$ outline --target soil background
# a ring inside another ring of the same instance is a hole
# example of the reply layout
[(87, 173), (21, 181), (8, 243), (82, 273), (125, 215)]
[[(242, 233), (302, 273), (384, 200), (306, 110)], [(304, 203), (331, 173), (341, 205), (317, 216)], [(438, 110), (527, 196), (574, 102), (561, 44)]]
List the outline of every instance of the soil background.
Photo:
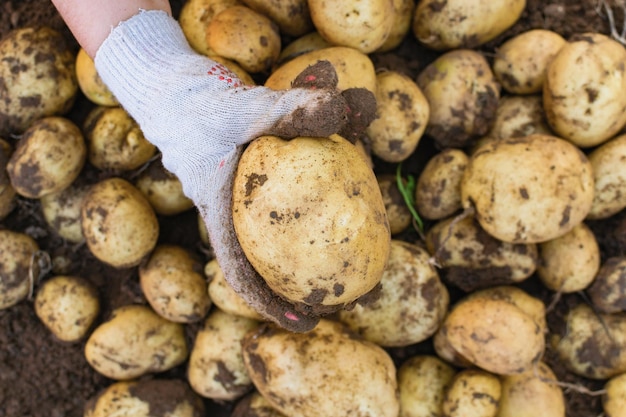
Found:
[[(0, 311), (0, 417), (75, 417), (83, 415), (85, 403), (102, 389), (113, 382), (95, 372), (87, 363), (83, 354), (84, 343), (66, 344), (56, 341), (35, 316), (32, 300), (27, 300), (14, 307)], [(146, 303), (139, 288), (136, 269), (113, 269), (95, 260), (84, 246), (72, 246), (54, 234), (44, 221), (37, 201), (19, 198), (16, 210), (0, 223), (0, 227), (25, 232), (36, 239), (41, 249), (49, 253), (53, 259), (70, 260), (66, 272), (87, 278), (97, 286), (102, 299), (103, 308), (100, 320), (104, 319), (113, 308), (130, 303)], [(551, 29), (567, 38), (576, 33), (593, 32), (609, 33), (607, 20), (597, 8), (598, 0), (558, 1), (528, 0), (526, 9), (518, 22), (500, 37), (481, 48), (491, 58), (500, 43), (518, 33), (533, 28)], [(78, 46), (49, 0), (3, 0), (0, 4), (0, 38), (13, 29), (30, 26), (48, 25), (61, 31), (76, 51)], [(410, 33), (403, 44), (391, 53), (371, 55), (376, 67), (396, 70), (414, 77), (437, 55), (419, 46)], [(160, 218), (160, 243), (173, 243), (189, 248), (208, 261), (209, 256), (199, 237), (196, 212), (192, 210), (181, 215)], [(626, 254), (626, 214), (621, 213), (605, 221), (590, 223), (601, 246), (603, 259), (613, 256)], [(576, 389), (565, 389), (568, 417), (594, 417), (602, 413), (600, 396), (581, 393)], [(569, 373), (559, 365), (549, 348), (545, 359), (550, 364), (560, 380), (593, 391), (603, 388), (603, 381), (590, 381)], [(583, 300), (580, 295), (571, 295), (560, 299), (548, 317), (550, 328), (557, 332), (562, 325), (563, 314), (570, 306)], [(425, 137), (414, 155), (404, 163), (404, 171), (417, 176), (420, 167), (434, 151)], [(389, 351), (397, 364), (416, 353), (433, 352), (428, 342)], [(94, 106), (80, 94), (68, 117), (80, 125), (86, 114)], [(555, 296), (542, 287), (534, 277), (521, 284), (525, 289), (549, 304)], [(206, 399), (207, 416), (229, 416), (234, 404), (217, 404)], [(164, 378), (185, 378), (185, 365), (158, 376)], [(375, 161), (377, 174), (395, 169), (380, 161)], [(189, 325), (187, 331), (190, 344), (199, 325)], [(185, 0), (170, 1), (176, 16)], [(418, 237), (409, 232), (397, 238), (416, 242)], [(98, 175), (86, 167), (85, 177)], [(621, 24), (622, 14), (616, 16)]]

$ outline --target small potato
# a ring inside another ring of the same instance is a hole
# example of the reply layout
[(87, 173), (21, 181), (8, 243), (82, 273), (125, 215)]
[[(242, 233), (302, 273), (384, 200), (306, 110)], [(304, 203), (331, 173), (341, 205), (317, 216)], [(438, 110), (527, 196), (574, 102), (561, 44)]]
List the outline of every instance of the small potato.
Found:
[(153, 209), (138, 189), (126, 180), (116, 177), (112, 177), (93, 184), (84, 199), (81, 209), (81, 226), (88, 248), (96, 258), (116, 268), (126, 268), (138, 265), (155, 247), (159, 232), (159, 224)]
[(547, 241), (564, 235), (584, 220), (592, 205), (594, 188), (592, 167), (585, 155), (576, 147), (569, 142), (554, 136), (535, 134), (525, 137), (489, 143), (481, 147), (473, 154), (465, 171), (461, 186), (462, 204), (465, 209), (472, 207), (481, 226), (490, 234), (500, 240), (513, 243), (537, 243)]
[(447, 417), (495, 417), (497, 413), (501, 394), (501, 384), (497, 376), (485, 371), (473, 369), (459, 371), (453, 378), (445, 392), (442, 407), (443, 415)]
[(310, 14), (307, 0), (285, 0), (278, 2), (270, 2), (263, 0), (242, 0), (244, 4), (259, 13), (266, 16), (278, 25), (281, 34), (296, 37), (304, 35), (314, 30), (313, 23)]
[(592, 283), (600, 267), (600, 251), (596, 237), (586, 224), (580, 223), (569, 232), (558, 238), (538, 244), (540, 262), (537, 269), (537, 274), (541, 281), (549, 290), (569, 293), (584, 290)]
[(138, 190), (142, 192), (157, 214), (165, 216), (170, 216), (182, 213), (194, 207), (193, 201), (184, 194), (182, 184), (178, 178), (173, 174), (165, 169), (160, 161), (149, 164), (147, 169), (143, 170), (136, 180), (135, 185)]
[(0, 138), (0, 220), (4, 219), (15, 207), (16, 203), (16, 192), (10, 181), (10, 179), (6, 170), (7, 165), (13, 151), (12, 146), (6, 141)]
[(376, 79), (377, 88), (376, 92), (377, 116), (365, 131), (371, 140), (372, 153), (383, 160), (389, 162), (400, 162), (408, 158), (416, 149), (429, 121), (429, 104), (421, 90), (411, 78), (403, 74), (393, 71), (377, 72)]
[(107, 86), (104, 83), (97, 72), (94, 61), (86, 52), (83, 48), (80, 48), (76, 58), (76, 65), (75, 63), (78, 84), (81, 91), (91, 102), (97, 105), (108, 106), (119, 106), (119, 103)]
[(213, 53), (208, 45), (206, 33), (206, 29), (211, 20), (219, 13), (227, 8), (237, 5), (244, 5), (240, 0), (186, 0), (180, 11), (178, 21), (185, 36), (191, 47), (199, 53), (207, 56)]
[(31, 272), (31, 265), (36, 267), (36, 263), (32, 262), (34, 256), (39, 251), (39, 247), (36, 241), (28, 235), (24, 233), (7, 230), (0, 230), (0, 309), (6, 309), (18, 303), (27, 297), (31, 289), (34, 284), (33, 280), (38, 277), (39, 272), (36, 268)]
[(603, 263), (593, 281), (586, 291), (596, 311), (604, 313), (616, 313), (626, 311), (626, 295), (623, 289), (626, 278), (626, 256), (616, 256), (608, 259)]
[(190, 252), (180, 246), (161, 244), (154, 249), (146, 261), (139, 266), (139, 282), (144, 295), (155, 312), (170, 321), (181, 323), (192, 323), (202, 320), (208, 312), (211, 305), (211, 301), (206, 290), (207, 284), (201, 272), (201, 263), (192, 256)]
[(208, 287), (208, 293), (213, 303), (221, 310), (227, 313), (259, 321), (263, 321), (263, 317), (246, 302), (240, 295), (236, 293), (226, 281), (223, 273), (216, 260), (214, 259), (205, 264), (204, 273), (209, 282)]
[(449, 147), (464, 147), (470, 144), (472, 140), (487, 133), (494, 119), (500, 95), (500, 88), (485, 57), (477, 51), (466, 49), (460, 49), (443, 54), (425, 68), (417, 77), (417, 83), (429, 103), (430, 115), (426, 133), (433, 137), (436, 146), (441, 149)]
[(463, 173), (469, 161), (469, 157), (461, 149), (447, 148), (431, 157), (418, 178), (415, 191), (416, 208), (420, 215), (427, 219), (440, 220), (449, 217), (462, 208), (460, 186)]
[(90, 163), (100, 170), (127, 171), (139, 168), (150, 160), (156, 152), (156, 147), (146, 139), (138, 125), (122, 107), (105, 107), (101, 106), (93, 109), (88, 115), (84, 125), (84, 130), (88, 145), (88, 158)]
[(98, 295), (94, 286), (88, 281), (83, 278), (75, 276), (55, 276), (45, 281), (36, 293), (34, 306), (37, 316), (58, 340), (71, 343), (79, 341), (87, 334), (99, 313), (100, 307)]
[(403, 363), (398, 370), (397, 376), (400, 402), (400, 412), (399, 417), (443, 417), (443, 404), (445, 392), (448, 388), (456, 372), (454, 368), (436, 356), (430, 355), (418, 355), (410, 358)]
[(314, 329), (306, 333), (292, 333), (267, 324), (247, 335), (243, 343), (244, 360), (250, 376), (257, 389), (274, 407), (285, 415), (306, 417), (355, 415), (371, 417), (397, 417), (400, 409), (397, 394), (396, 369), (389, 355), (377, 345), (363, 341), (348, 331), (339, 323), (322, 319)]
[(553, 335), (551, 342), (561, 361), (567, 369), (578, 375), (593, 379), (607, 379), (622, 373), (626, 372), (626, 313), (598, 314), (590, 306), (581, 303), (570, 309), (567, 315), (564, 332)]
[(196, 395), (183, 380), (173, 379), (144, 379), (146, 380), (114, 382), (87, 403), (85, 410), (84, 417), (152, 417), (159, 415), (170, 417), (195, 417), (204, 415), (205, 408), (201, 398)]
[(20, 134), (36, 121), (45, 117), (63, 115), (69, 111), (74, 102), (78, 88), (75, 70), (75, 57), (62, 34), (56, 30), (43, 26), (38, 28), (28, 27), (16, 29), (5, 35), (0, 41), (0, 78), (2, 85), (0, 92), (0, 135)]
[(243, 355), (241, 344), (244, 337), (247, 333), (254, 330), (259, 325), (257, 321), (229, 314), (216, 308), (206, 319), (203, 327), (197, 334), (190, 356), (187, 372), (187, 378), (193, 390), (203, 397), (219, 401), (231, 401), (241, 397), (251, 389), (253, 385), (243, 361)]
[(519, 19), (526, 5), (526, 0), (448, 0), (444, 2), (437, 0), (424, 0), (419, 2), (415, 11), (413, 23), (413, 32), (418, 41), (431, 49), (440, 50), (445, 50), (461, 48), (475, 48), (493, 39), (510, 27)]
[(233, 185), (233, 222), (235, 231), (244, 252), (252, 265), (264, 279), (273, 291), (306, 311), (333, 312), (351, 304), (375, 288), (380, 282), (389, 255), (390, 233), (383, 201), (374, 173), (352, 144), (337, 134), (326, 138), (301, 137), (286, 141), (273, 136), (263, 136), (250, 143), (240, 159)]
[(403, 231), (411, 225), (412, 216), (401, 193), (398, 188), (396, 177), (390, 174), (388, 175), (380, 175), (376, 177), (381, 191), (389, 223), (390, 229), (392, 235), (397, 234)]
[(504, 376), (500, 377), (502, 392), (498, 409), (497, 417), (530, 417), (534, 416), (551, 417), (566, 417), (566, 411), (564, 395), (562, 389), (556, 384), (557, 378), (551, 369), (543, 362), (538, 362), (535, 367), (520, 374)]
[(309, 0), (308, 3), (312, 20), (320, 35), (332, 44), (354, 48), (366, 54), (373, 52), (383, 45), (390, 33), (395, 22), (395, 8), (392, 0), (373, 0), (366, 2), (327, 2), (323, 0)]
[(604, 388), (606, 392), (603, 396), (602, 401), (602, 408), (606, 417), (622, 417), (626, 416), (626, 373), (624, 374), (616, 375), (608, 380), (605, 385)]
[(542, 91), (547, 66), (555, 56), (566, 43), (565, 39), (557, 33), (549, 30), (536, 29), (524, 32), (504, 42), (497, 50), (493, 65), (493, 70), (503, 89), (512, 94), (534, 94)]
[(373, 62), (367, 55), (355, 49), (342, 46), (336, 46), (316, 50), (297, 56), (281, 66), (271, 74), (265, 82), (265, 86), (277, 90), (289, 89), (296, 78), (303, 70), (321, 60), (327, 60), (332, 64), (336, 71), (338, 79), (337, 89), (341, 91), (351, 88), (365, 88), (374, 94), (376, 93), (376, 74)]
[(257, 391), (253, 391), (244, 397), (239, 401), (237, 403), (231, 414), (231, 417), (287, 417), (281, 413), (272, 406), (267, 399), (266, 399)]
[(535, 322), (534, 318), (512, 303), (506, 300), (477, 297), (469, 299), (462, 299), (454, 305), (439, 331), (443, 333), (451, 348), (475, 365), (484, 370), (500, 375), (506, 375), (519, 373), (531, 368), (544, 352), (544, 334), (540, 326)]
[(588, 156), (590, 162), (593, 170), (595, 187), (593, 203), (587, 218), (592, 220), (597, 219), (605, 219), (617, 213), (626, 207), (626, 168), (624, 161), (626, 158), (626, 134), (622, 134), (604, 143), (591, 152)]
[(288, 44), (283, 48), (277, 60), (274, 65), (273, 72), (283, 64), (300, 55), (317, 50), (327, 48), (332, 46), (329, 42), (322, 38), (319, 32), (315, 31), (299, 37)]
[(59, 236), (68, 241), (74, 243), (80, 243), (85, 241), (81, 226), (81, 210), (82, 204), (89, 189), (88, 185), (74, 183), (60, 191), (43, 196), (40, 200), (43, 216), (47, 223)]
[(514, 244), (501, 241), (488, 234), (473, 217), (467, 217), (461, 220), (450, 218), (439, 222), (429, 229), (426, 235), (426, 246), (440, 266), (442, 279), (466, 292), (495, 285), (511, 284), (523, 281), (529, 277), (535, 272), (538, 262), (538, 253), (536, 244)]
[(626, 49), (617, 41), (605, 35), (597, 33), (588, 33), (575, 36), (564, 45), (548, 66), (543, 89), (544, 108), (549, 124), (558, 135), (578, 146), (584, 148), (600, 145), (618, 133), (626, 123), (626, 95), (622, 94), (626, 89), (626, 73), (623, 68), (626, 57)]
[(85, 346), (85, 356), (88, 363), (99, 373), (108, 378), (119, 380), (130, 380), (147, 374), (163, 372), (177, 366), (187, 359), (188, 352), (183, 325), (171, 322), (158, 315), (147, 306), (141, 305), (127, 305), (114, 310), (109, 320), (96, 327), (88, 339)]
[(426, 340), (436, 332), (446, 314), (449, 303), (449, 292), (440, 280), (436, 270), (429, 261), (430, 256), (423, 248), (410, 243), (392, 239), (390, 257), (381, 281), (382, 288), (378, 299), (365, 305), (356, 304), (353, 309), (338, 312), (338, 319), (367, 340), (384, 347), (408, 346)]
[(26, 130), (17, 145), (7, 165), (7, 171), (13, 186), (19, 195), (29, 198), (39, 198), (51, 193), (61, 191), (72, 183), (78, 176), (84, 165), (86, 158), (86, 145), (81, 131), (71, 120), (61, 117), (46, 117), (35, 122)]
[(394, 20), (390, 32), (385, 41), (375, 52), (377, 53), (388, 52), (393, 50), (399, 46), (409, 33), (411, 31), (413, 16), (415, 8), (415, 0), (393, 0), (394, 14), (393, 12)]
[(250, 73), (257, 73), (269, 70), (280, 54), (281, 40), (276, 24), (266, 17), (245, 6), (233, 6), (223, 10), (210, 21), (206, 30), (207, 44), (216, 54), (236, 62), (246, 71)]

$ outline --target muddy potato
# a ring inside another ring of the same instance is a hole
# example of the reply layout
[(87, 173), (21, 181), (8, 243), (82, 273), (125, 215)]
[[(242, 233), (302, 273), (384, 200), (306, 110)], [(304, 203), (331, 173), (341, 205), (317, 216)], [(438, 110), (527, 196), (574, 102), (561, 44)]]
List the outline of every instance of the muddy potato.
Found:
[(94, 61), (86, 52), (83, 48), (80, 48), (77, 54), (75, 66), (76, 70), (78, 85), (83, 94), (92, 102), (97, 105), (108, 106), (118, 106), (119, 103), (107, 86), (104, 83), (97, 72)]
[(375, 52), (379, 53), (392, 51), (399, 46), (409, 33), (411, 31), (413, 16), (415, 8), (415, 0), (393, 0), (394, 16), (391, 29), (385, 41)]
[(445, 392), (450, 384), (456, 372), (453, 367), (436, 356), (432, 355), (418, 355), (407, 359), (399, 368), (397, 374), (400, 408), (399, 417), (443, 417), (443, 403)]
[(26, 298), (34, 284), (33, 280), (37, 278), (39, 272), (36, 268), (31, 272), (31, 267), (33, 264), (32, 259), (39, 250), (39, 246), (35, 240), (25, 233), (8, 230), (0, 230), (0, 309), (5, 309), (11, 307)]
[(276, 2), (270, 2), (262, 0), (242, 0), (247, 6), (259, 13), (266, 16), (278, 25), (281, 34), (283, 34), (294, 37), (301, 36), (310, 32), (314, 29), (309, 10), (307, 0), (291, 0)]
[(315, 31), (299, 37), (292, 41), (282, 48), (280, 55), (274, 65), (273, 72), (283, 64), (300, 55), (317, 50), (327, 48), (332, 46), (329, 42), (322, 38), (319, 32)]
[(307, 417), (328, 416), (345, 416), (351, 414), (370, 417), (397, 417), (399, 410), (397, 392), (396, 369), (389, 355), (377, 345), (361, 340), (338, 323), (322, 319), (314, 329), (306, 333), (293, 333), (268, 325), (248, 334), (243, 343), (244, 362), (251, 378), (258, 391), (278, 410), (286, 415)]
[(460, 48), (474, 48), (493, 39), (510, 27), (518, 20), (526, 5), (526, 0), (448, 0), (443, 3), (437, 0), (425, 0), (418, 2), (413, 21), (413, 32), (418, 41), (431, 49), (440, 50), (446, 50)]
[(369, 56), (355, 49), (342, 46), (333, 46), (312, 51), (295, 57), (278, 68), (269, 76), (264, 85), (275, 90), (281, 90), (291, 88), (292, 83), (303, 70), (321, 60), (327, 60), (332, 64), (336, 71), (338, 79), (337, 88), (341, 91), (351, 88), (365, 88), (374, 94), (376, 91), (376, 74), (373, 63)]
[(569, 232), (558, 238), (538, 244), (540, 262), (537, 269), (538, 276), (543, 284), (550, 290), (567, 293), (580, 291), (588, 287), (594, 279), (600, 267), (600, 250), (596, 239), (593, 233), (586, 224), (580, 223)]
[(500, 88), (485, 57), (477, 51), (465, 49), (460, 49), (443, 54), (421, 71), (417, 78), (417, 83), (429, 103), (430, 115), (426, 133), (433, 137), (436, 146), (441, 149), (449, 147), (466, 147), (473, 140), (487, 133), (494, 119), (500, 95)]
[(152, 417), (162, 412), (164, 417), (196, 417), (204, 414), (205, 408), (201, 398), (196, 395), (183, 380), (175, 379), (147, 379), (136, 381), (126, 381), (114, 382), (88, 401), (85, 407), (84, 417)]
[(378, 299), (364, 305), (357, 304), (350, 310), (338, 311), (338, 319), (367, 340), (384, 347), (406, 346), (426, 340), (436, 332), (446, 314), (449, 303), (449, 292), (439, 279), (438, 271), (429, 263), (430, 256), (427, 251), (414, 244), (392, 239), (389, 260), (381, 281), (382, 288)]
[(582, 303), (570, 308), (565, 319), (565, 326), (563, 331), (552, 335), (551, 344), (556, 352), (562, 364), (573, 373), (592, 379), (607, 379), (622, 373), (626, 372), (626, 313), (617, 313), (609, 314), (596, 312), (588, 305)]
[(443, 405), (442, 404), (443, 415), (447, 417), (495, 417), (497, 413), (501, 394), (501, 384), (497, 376), (486, 371), (475, 369), (460, 370), (453, 378), (444, 394)]
[(62, 190), (71, 184), (79, 175), (84, 165), (86, 158), (86, 145), (81, 131), (71, 120), (61, 117), (46, 117), (35, 122), (24, 132), (7, 164), (7, 170), (12, 185), (19, 195), (29, 198), (39, 198), (45, 195)]
[(543, 89), (544, 107), (549, 124), (559, 136), (582, 148), (592, 147), (605, 142), (618, 133), (626, 122), (626, 95), (621, 93), (626, 90), (626, 73), (623, 68), (626, 57), (626, 50), (623, 45), (607, 36), (597, 33), (588, 33), (575, 36), (564, 45), (548, 66)]
[(529, 417), (541, 415), (543, 417), (565, 417), (565, 401), (562, 389), (556, 384), (557, 378), (549, 366), (543, 362), (538, 362), (535, 367), (520, 374), (501, 376), (500, 380), (502, 392), (499, 403), (497, 417)]
[(417, 212), (426, 219), (439, 220), (450, 216), (461, 209), (461, 201), (460, 186), (463, 173), (469, 161), (469, 156), (462, 150), (448, 147), (430, 158), (418, 178), (415, 191), (415, 199)]
[(211, 20), (219, 13), (227, 8), (237, 5), (244, 4), (238, 0), (188, 0), (183, 5), (180, 11), (178, 21), (188, 42), (193, 49), (202, 54), (208, 55), (212, 52), (208, 45), (206, 34), (206, 29)]
[(0, 91), (0, 135), (15, 134), (21, 133), (37, 120), (45, 117), (62, 115), (68, 112), (74, 102), (78, 87), (75, 70), (75, 57), (62, 34), (55, 30), (45, 26), (40, 28), (28, 27), (16, 29), (10, 32), (0, 40), (0, 83), (3, 87)]
[(462, 299), (453, 306), (439, 331), (444, 333), (446, 339), (452, 349), (478, 367), (498, 375), (505, 375), (519, 373), (531, 368), (544, 352), (544, 334), (541, 328), (532, 317), (515, 305), (507, 300), (477, 297), (469, 299)]
[(194, 344), (190, 354), (187, 370), (187, 378), (193, 390), (203, 397), (219, 401), (231, 401), (241, 397), (251, 389), (253, 385), (244, 364), (241, 343), (246, 334), (258, 327), (259, 323), (255, 320), (233, 315), (215, 308), (205, 320), (203, 328), (197, 332)]
[(393, 235), (401, 232), (411, 225), (412, 216), (405, 202), (403, 197), (398, 188), (396, 176), (390, 174), (386, 175), (380, 175), (376, 177), (381, 191), (390, 228), (391, 234)]
[(565, 39), (557, 33), (549, 30), (536, 29), (524, 32), (506, 41), (498, 48), (493, 64), (493, 72), (505, 91), (514, 94), (533, 94), (542, 92), (547, 66), (555, 56), (566, 43)]
[(250, 393), (237, 402), (230, 417), (287, 417), (274, 408), (259, 392), (255, 390)]
[(309, 311), (332, 312), (352, 303), (379, 285), (389, 255), (390, 233), (383, 201), (375, 176), (354, 145), (336, 134), (326, 138), (301, 137), (288, 141), (271, 136), (264, 136), (253, 141), (245, 150), (239, 162), (233, 185), (233, 218), (234, 228), (244, 252), (252, 265), (264, 279), (272, 290), (297, 306)]
[(395, 71), (381, 71), (376, 74), (376, 117), (365, 131), (371, 142), (372, 153), (383, 160), (389, 162), (401, 162), (410, 156), (416, 149), (428, 123), (430, 110), (428, 102), (419, 87), (410, 77)]
[(16, 203), (16, 192), (10, 181), (10, 179), (6, 170), (7, 165), (13, 150), (12, 146), (6, 141), (0, 138), (0, 220), (4, 219), (15, 207)]
[(142, 192), (157, 214), (165, 216), (170, 216), (182, 213), (194, 207), (193, 201), (184, 194), (182, 184), (178, 178), (173, 174), (165, 169), (160, 162), (156, 162), (149, 165), (147, 169), (143, 170), (134, 183), (138, 190)]
[(153, 209), (137, 188), (123, 178), (112, 177), (93, 184), (84, 199), (81, 209), (81, 228), (90, 252), (98, 259), (116, 268), (125, 268), (138, 265), (155, 247), (159, 232), (159, 224)]
[(441, 275), (443, 280), (467, 292), (496, 285), (511, 284), (523, 281), (529, 277), (535, 272), (538, 262), (538, 253), (536, 244), (514, 244), (501, 241), (488, 234), (472, 216), (460, 220), (452, 218), (440, 221), (428, 230), (426, 237), (426, 247), (441, 268)]
[(626, 158), (626, 134), (622, 134), (606, 142), (595, 149), (587, 156), (593, 169), (595, 189), (593, 203), (587, 218), (592, 220), (597, 219), (605, 219), (617, 213), (626, 207), (626, 168), (624, 161)]
[(34, 305), (36, 314), (46, 327), (59, 340), (66, 342), (76, 342), (82, 339), (90, 329), (100, 311), (100, 304), (97, 292), (94, 286), (84, 278), (75, 276), (54, 276), (43, 283), (35, 296)]
[(626, 256), (616, 256), (607, 259), (601, 266), (590, 285), (587, 289), (587, 293), (595, 310), (604, 313), (614, 313), (626, 311), (626, 295), (623, 290), (624, 281), (626, 278)]
[(246, 302), (240, 295), (235, 292), (225, 279), (222, 271), (217, 262), (218, 261), (214, 259), (205, 264), (204, 273), (209, 282), (208, 287), (208, 293), (213, 303), (221, 310), (227, 313), (259, 321), (263, 321), (263, 317)]
[(622, 417), (626, 415), (626, 374), (620, 374), (611, 378), (605, 383), (604, 390), (606, 391), (602, 398), (602, 408), (606, 417)]
[(143, 305), (127, 305), (115, 309), (112, 313), (110, 318), (96, 327), (87, 340), (85, 347), (85, 356), (88, 363), (99, 373), (111, 379), (118, 380), (130, 380), (144, 375), (166, 371), (180, 364), (187, 359), (188, 352), (183, 325), (166, 320), (154, 312), (150, 307)]
[(40, 200), (43, 216), (49, 226), (61, 237), (66, 240), (73, 243), (79, 243), (84, 242), (84, 237), (81, 226), (81, 210), (82, 204), (89, 189), (89, 186), (84, 184), (77, 184), (76, 181), (63, 190), (43, 196)]
[(84, 125), (84, 130), (88, 148), (88, 158), (90, 163), (100, 170), (127, 171), (138, 168), (148, 162), (156, 152), (156, 147), (147, 140), (137, 124), (122, 107), (108, 107), (100, 106), (93, 109), (88, 115)]
[(478, 149), (472, 156), (464, 174), (461, 185), (462, 204), (465, 209), (472, 208), (481, 226), (490, 234), (500, 240), (513, 243), (537, 243), (550, 240), (564, 235), (583, 221), (590, 209), (594, 191), (593, 174), (591, 164), (582, 152), (568, 141), (549, 135), (534, 134), (526, 137), (489, 143)]
[(265, 16), (256, 12), (247, 6), (232, 6), (215, 15), (206, 28), (207, 43), (210, 49), (218, 55), (236, 62), (246, 71), (250, 73), (257, 73), (269, 70), (280, 54), (281, 41), (278, 29), (275, 23)]
[(143, 293), (149, 303), (156, 313), (170, 321), (181, 323), (191, 323), (200, 321), (205, 317), (211, 306), (211, 301), (206, 290), (207, 284), (201, 272), (201, 264), (189, 251), (176, 245), (160, 244), (152, 252), (146, 261), (139, 266), (139, 282)]

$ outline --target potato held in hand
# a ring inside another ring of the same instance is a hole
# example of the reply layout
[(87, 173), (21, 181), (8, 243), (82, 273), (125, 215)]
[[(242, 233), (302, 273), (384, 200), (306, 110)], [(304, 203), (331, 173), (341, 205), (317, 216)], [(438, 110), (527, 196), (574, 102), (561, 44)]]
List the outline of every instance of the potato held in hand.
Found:
[(271, 289), (304, 311), (319, 313), (332, 312), (352, 303), (376, 287), (381, 279), (390, 252), (390, 234), (384, 204), (375, 176), (355, 147), (337, 134), (327, 138), (314, 138), (302, 137), (287, 141), (266, 135), (252, 142), (241, 157), (233, 186), (233, 222), (240, 243), (251, 264), (266, 281)]

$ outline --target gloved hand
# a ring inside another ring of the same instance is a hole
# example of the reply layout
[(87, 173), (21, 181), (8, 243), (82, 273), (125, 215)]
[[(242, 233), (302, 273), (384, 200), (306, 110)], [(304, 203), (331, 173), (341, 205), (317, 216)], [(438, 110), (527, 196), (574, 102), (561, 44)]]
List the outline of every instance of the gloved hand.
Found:
[(147, 139), (160, 149), (164, 166), (178, 177), (187, 196), (193, 200), (205, 223), (215, 255), (227, 281), (240, 296), (265, 317), (287, 329), (300, 332), (313, 328), (320, 319), (297, 312), (290, 303), (275, 295), (249, 263), (236, 237), (232, 221), (232, 183), (243, 145), (262, 135), (269, 134), (287, 138), (302, 136), (324, 137), (341, 131), (347, 136), (359, 135), (344, 130), (349, 119), (359, 121), (366, 126), (360, 111), (351, 106), (352, 94), (341, 94), (335, 89), (336, 77), (330, 87), (317, 85), (315, 76), (303, 76), (301, 82), (311, 88), (294, 88), (287, 91), (276, 91), (263, 87), (244, 86), (237, 77), (223, 66), (191, 50), (177, 22), (166, 13), (159, 11), (143, 11), (114, 28), (97, 53), (95, 59), (96, 68), (102, 79), (128, 113), (137, 121)]

